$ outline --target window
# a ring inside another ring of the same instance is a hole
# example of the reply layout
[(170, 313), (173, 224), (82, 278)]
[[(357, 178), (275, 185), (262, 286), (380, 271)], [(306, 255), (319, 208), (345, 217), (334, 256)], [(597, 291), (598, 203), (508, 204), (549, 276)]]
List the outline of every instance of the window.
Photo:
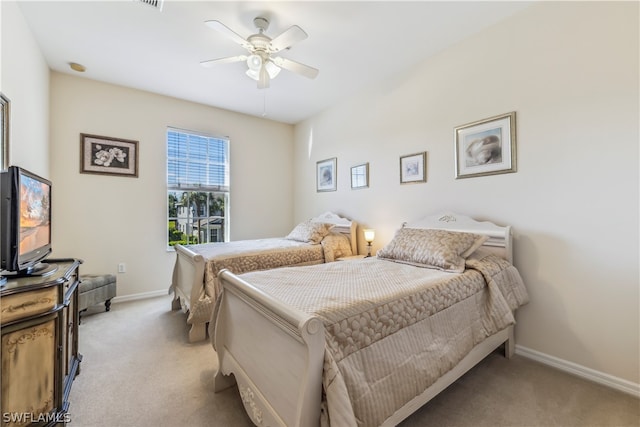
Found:
[(219, 242), (228, 240), (229, 162), (229, 138), (215, 137), (177, 129), (168, 128), (167, 135), (168, 241), (168, 245)]

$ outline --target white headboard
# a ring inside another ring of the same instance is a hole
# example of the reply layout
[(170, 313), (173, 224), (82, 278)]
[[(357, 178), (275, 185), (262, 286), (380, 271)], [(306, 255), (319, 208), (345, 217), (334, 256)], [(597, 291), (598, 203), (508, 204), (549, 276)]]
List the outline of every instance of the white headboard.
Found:
[(311, 219), (314, 221), (334, 224), (332, 231), (346, 235), (350, 241), (353, 255), (358, 253), (357, 236), (357, 223), (347, 218), (341, 216), (332, 212), (326, 212)]
[(403, 223), (403, 227), (412, 228), (418, 228), (441, 229), (453, 231), (474, 233), (489, 236), (489, 239), (482, 246), (511, 262), (513, 261), (512, 242), (511, 226), (499, 226), (493, 223), (486, 221), (477, 221), (467, 216), (462, 215), (449, 212), (445, 212), (435, 215), (431, 215), (416, 221), (408, 222)]

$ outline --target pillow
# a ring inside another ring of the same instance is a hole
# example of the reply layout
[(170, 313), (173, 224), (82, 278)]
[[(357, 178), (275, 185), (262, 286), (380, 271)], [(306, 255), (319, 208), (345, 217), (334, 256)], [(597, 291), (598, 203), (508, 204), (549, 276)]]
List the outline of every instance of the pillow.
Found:
[(299, 224), (285, 237), (286, 239), (317, 244), (328, 234), (333, 225), (331, 224), (316, 222), (308, 220)]
[(471, 233), (432, 229), (422, 229), (402, 228), (397, 231), (393, 239), (377, 253), (377, 257), (397, 262), (405, 263), (422, 267), (438, 269), (443, 271), (459, 273), (463, 272), (465, 267), (465, 258), (482, 245), (489, 237)]
[(349, 226), (351, 225), (351, 221), (336, 214), (331, 212), (326, 212), (311, 219), (312, 222), (319, 222), (328, 223), (336, 225)]
[(325, 262), (332, 262), (339, 258), (353, 255), (350, 241), (347, 236), (338, 232), (334, 232), (332, 231), (324, 237), (321, 243), (324, 252)]

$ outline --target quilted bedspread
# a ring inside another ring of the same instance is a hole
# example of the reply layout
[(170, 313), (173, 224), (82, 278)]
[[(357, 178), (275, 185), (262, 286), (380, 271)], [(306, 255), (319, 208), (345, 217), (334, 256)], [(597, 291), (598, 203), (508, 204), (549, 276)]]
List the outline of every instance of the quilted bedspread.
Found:
[(209, 322), (213, 311), (216, 299), (220, 291), (220, 285), (217, 278), (219, 272), (223, 269), (228, 269), (236, 274), (252, 271), (264, 270), (288, 266), (300, 266), (324, 263), (324, 253), (321, 244), (313, 244), (280, 238), (268, 238), (264, 239), (245, 240), (221, 243), (190, 245), (186, 246), (190, 250), (203, 256), (207, 261), (205, 271), (205, 283), (197, 301), (191, 301), (187, 324)]
[(468, 259), (466, 272), (458, 274), (417, 267), (374, 258), (296, 269), (284, 268), (274, 272), (255, 272), (243, 274), (242, 278), (267, 293), (303, 311), (317, 315), (325, 325), (326, 343), (323, 382), (324, 393), (323, 424), (337, 426), (378, 426), (407, 402), (427, 388), (453, 367), (478, 343), (515, 322), (513, 311), (528, 300), (527, 292), (517, 270), (506, 261), (493, 255)]

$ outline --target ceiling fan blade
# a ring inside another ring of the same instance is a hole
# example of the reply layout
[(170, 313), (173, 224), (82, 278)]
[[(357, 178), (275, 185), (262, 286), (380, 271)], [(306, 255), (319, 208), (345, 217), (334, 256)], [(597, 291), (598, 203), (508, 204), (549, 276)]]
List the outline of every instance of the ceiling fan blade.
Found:
[(237, 55), (239, 56), (234, 56), (215, 59), (204, 61), (203, 60), (200, 64), (205, 67), (210, 67), (221, 64), (231, 63), (244, 61), (248, 60), (246, 55)]
[(289, 71), (299, 74), (308, 78), (313, 79), (318, 76), (319, 70), (309, 66), (286, 58), (278, 57), (273, 57), (272, 60), (275, 64)]
[(270, 51), (274, 53), (291, 46), (298, 42), (303, 40), (308, 37), (307, 33), (298, 26), (294, 25), (282, 33), (271, 40), (270, 47)]
[(258, 83), (257, 85), (258, 89), (262, 89), (269, 88), (270, 84), (270, 77), (267, 71), (264, 62), (260, 70)]
[(219, 21), (215, 20), (209, 20), (204, 23), (211, 28), (219, 32), (238, 44), (246, 48), (247, 49), (251, 49), (251, 44), (244, 38)]

